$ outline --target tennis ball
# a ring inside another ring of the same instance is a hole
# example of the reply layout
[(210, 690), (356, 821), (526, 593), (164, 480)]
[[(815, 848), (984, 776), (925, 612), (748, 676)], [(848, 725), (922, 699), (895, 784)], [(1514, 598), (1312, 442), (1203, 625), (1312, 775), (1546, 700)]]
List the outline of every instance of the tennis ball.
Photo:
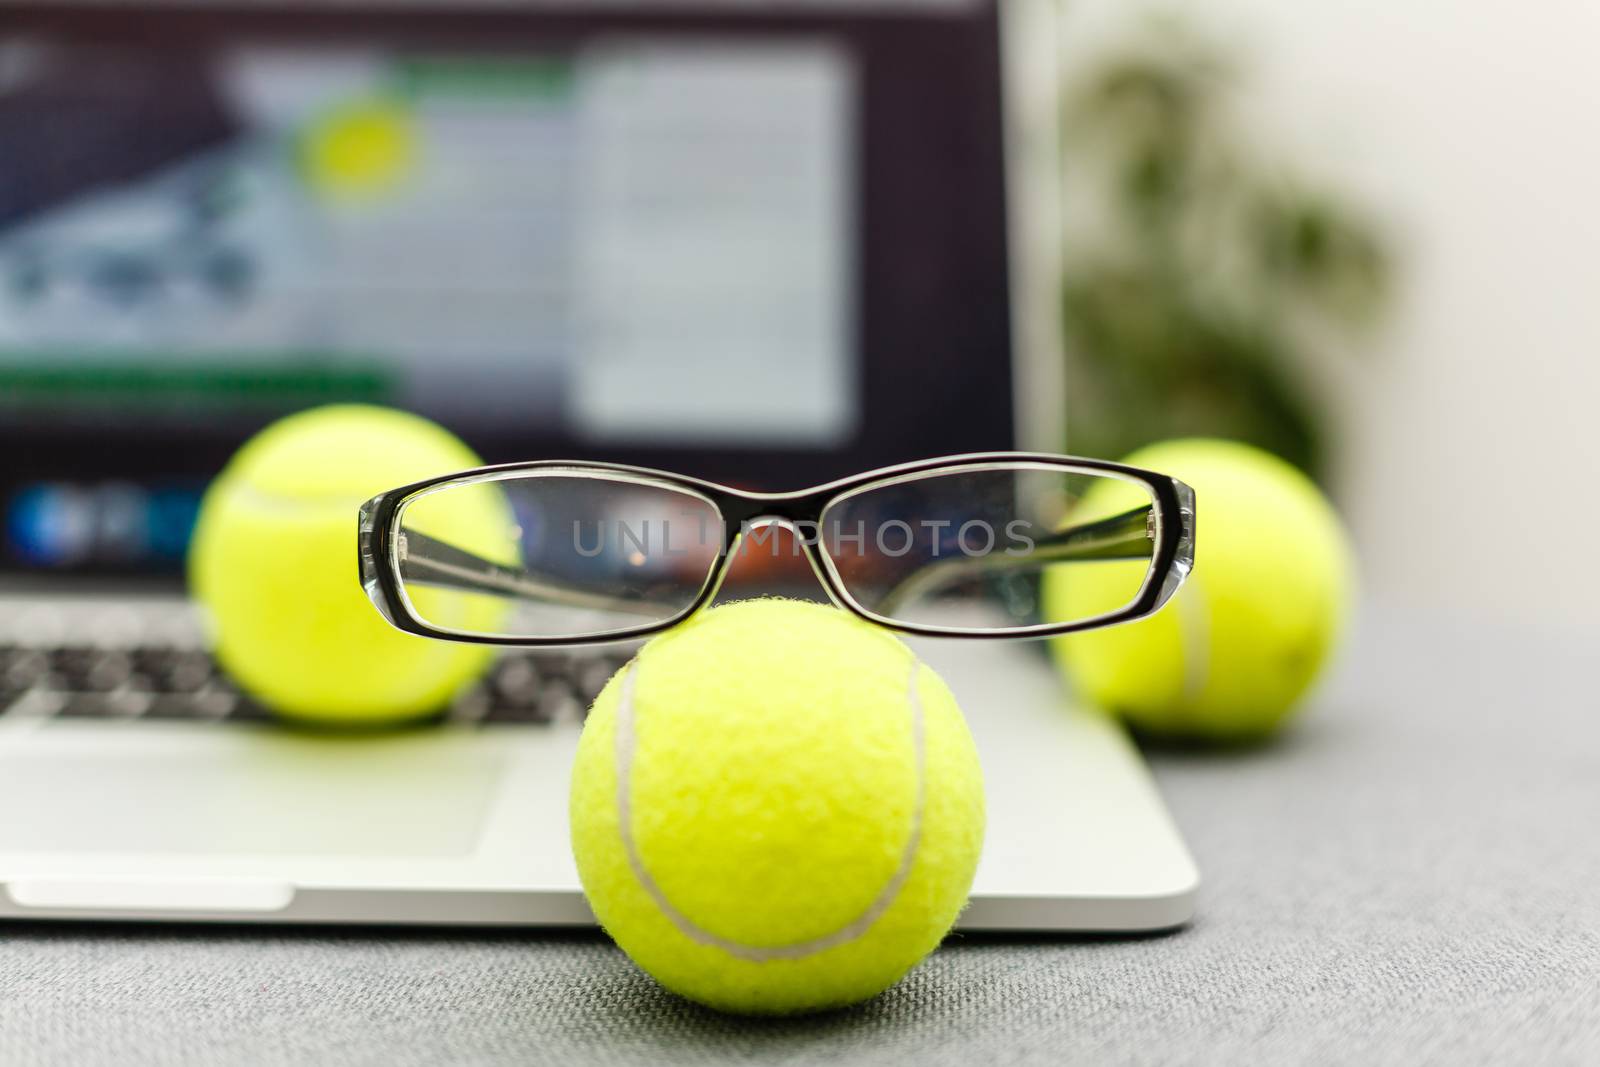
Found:
[(332, 198), (346, 200), (369, 199), (394, 189), (415, 167), (418, 137), (414, 120), (405, 105), (389, 99), (379, 98), (349, 102), (318, 118), (300, 137), (299, 160), (304, 176), (311, 187), (319, 193)]
[[(371, 605), (360, 585), (355, 554), (358, 506), (377, 493), (418, 479), (480, 464), (479, 457), (444, 429), (417, 416), (377, 407), (337, 404), (292, 415), (265, 428), (240, 449), (204, 494), (187, 561), (191, 591), (206, 613), (219, 662), (244, 690), (285, 716), (335, 725), (399, 721), (435, 711), (487, 666), (492, 649), (420, 638), (392, 628)], [(474, 493), (467, 506), (439, 515), (428, 533), (483, 552), (493, 549), (514, 527), (494, 496)], [(427, 605), (430, 620), (467, 627), (493, 619), (454, 619), (450, 611), (483, 613), (502, 610), (485, 598), (451, 598)], [(427, 599), (434, 591), (418, 590), (412, 599)]]
[(896, 638), (832, 607), (766, 598), (721, 606), (650, 642), (600, 693), (585, 725), (574, 768), (570, 813), (573, 848), (583, 886), (600, 923), (635, 962), (668, 989), (718, 1010), (760, 1014), (789, 1014), (845, 1005), (884, 991), (939, 944), (966, 902), (983, 840), (984, 806), (980, 765), (960, 711), (946, 685)]
[[(1286, 462), (1248, 445), (1215, 439), (1183, 439), (1152, 445), (1129, 456), (1125, 462), (1176, 476), (1195, 489), (1198, 515), (1195, 569), (1171, 603), (1155, 616), (1126, 625), (1064, 636), (1052, 642), (1057, 658), (1076, 687), (1091, 701), (1121, 713), (1134, 727), (1153, 735), (1234, 741), (1262, 737), (1280, 725), (1313, 683), (1336, 644), (1346, 618), (1352, 582), (1351, 552), (1335, 511), (1310, 480)], [(1125, 568), (1143, 569), (1144, 562), (1058, 565), (1045, 573), (1043, 595), (1046, 617), (1077, 618), (1122, 606), (1129, 584)], [(1085, 495), (1083, 507), (1110, 514), (1145, 501), (1135, 486), (1109, 483)]]

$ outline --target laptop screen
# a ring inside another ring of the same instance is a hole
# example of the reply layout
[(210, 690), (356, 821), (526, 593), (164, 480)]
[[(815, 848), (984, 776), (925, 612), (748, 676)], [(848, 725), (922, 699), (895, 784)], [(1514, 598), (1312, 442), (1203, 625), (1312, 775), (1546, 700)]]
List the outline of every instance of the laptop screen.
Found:
[(992, 5), (908, 4), (848, 16), (582, 13), (322, 15), (190, 9), (136, 16), (43, 11), (0, 35), (0, 443), (13, 458), (3, 476), (5, 568), (14, 572), (175, 572), (203, 485), (244, 438), (275, 417), (316, 404), (355, 400), (407, 408), (445, 424), (492, 461), (558, 456), (643, 462), (750, 485), (789, 488), (881, 462), (1011, 444), (997, 37)]

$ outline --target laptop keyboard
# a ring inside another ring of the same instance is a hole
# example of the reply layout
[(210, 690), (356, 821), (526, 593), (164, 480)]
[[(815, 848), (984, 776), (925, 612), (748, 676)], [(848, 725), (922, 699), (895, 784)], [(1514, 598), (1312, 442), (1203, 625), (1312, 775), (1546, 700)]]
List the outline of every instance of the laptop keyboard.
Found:
[[(68, 718), (246, 722), (266, 720), (271, 714), (233, 685), (207, 652), (192, 648), (157, 646), (112, 649), (82, 646), (35, 647), (0, 643), (0, 715), (27, 707), (35, 714)], [(580, 718), (608, 679), (631, 655), (632, 650), (591, 649), (574, 652), (518, 652), (502, 656), (479, 682), (461, 692), (440, 719), (489, 724), (544, 724)]]

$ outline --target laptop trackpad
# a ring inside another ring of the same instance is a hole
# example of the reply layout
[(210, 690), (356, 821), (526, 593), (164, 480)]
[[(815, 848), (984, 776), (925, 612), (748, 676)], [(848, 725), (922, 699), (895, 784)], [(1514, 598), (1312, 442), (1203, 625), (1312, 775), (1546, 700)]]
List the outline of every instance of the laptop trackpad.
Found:
[(505, 752), (485, 733), (443, 728), (372, 737), (316, 736), (267, 727), (171, 724), (84, 724), (58, 719), (0, 744), (0, 852), (127, 852), (456, 856), (472, 853), (506, 764)]

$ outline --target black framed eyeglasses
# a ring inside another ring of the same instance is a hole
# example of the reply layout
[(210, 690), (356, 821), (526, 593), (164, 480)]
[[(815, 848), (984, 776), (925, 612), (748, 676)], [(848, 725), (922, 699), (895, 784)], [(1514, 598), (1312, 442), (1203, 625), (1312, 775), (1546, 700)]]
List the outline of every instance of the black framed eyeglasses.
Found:
[(737, 550), (803, 555), (835, 604), (876, 624), (912, 635), (1039, 639), (1129, 621), (1157, 612), (1182, 583), (1193, 563), (1196, 500), (1189, 486), (1161, 474), (1111, 462), (1045, 454), (996, 452), (926, 460), (888, 467), (793, 493), (750, 492), (666, 472), (614, 464), (548, 460), (492, 466), (423, 480), (379, 494), (359, 510), (358, 547), (360, 582), (382, 615), (402, 631), (455, 641), (524, 646), (559, 646), (639, 639), (672, 627), (712, 602)]

